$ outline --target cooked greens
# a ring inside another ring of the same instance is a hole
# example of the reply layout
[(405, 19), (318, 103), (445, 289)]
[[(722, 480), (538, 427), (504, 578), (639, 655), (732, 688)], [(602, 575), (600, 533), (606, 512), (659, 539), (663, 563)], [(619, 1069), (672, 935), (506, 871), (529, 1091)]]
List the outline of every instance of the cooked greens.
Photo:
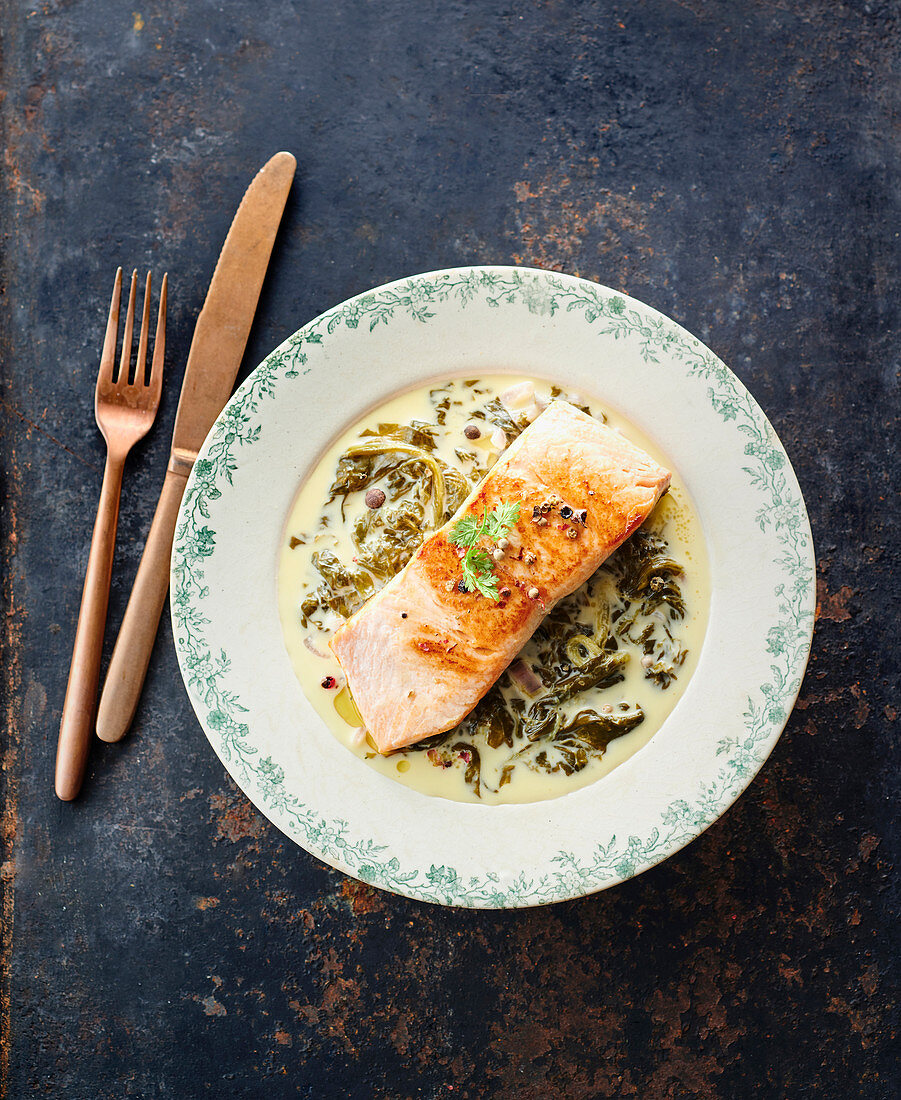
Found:
[[(543, 747), (526, 763), (534, 769), (549, 772), (561, 771), (566, 775), (571, 775), (585, 768), (592, 758), (603, 754), (611, 741), (637, 727), (645, 718), (639, 705), (624, 714), (600, 714), (592, 709), (580, 710), (570, 722), (560, 725), (553, 734), (542, 742)], [(518, 751), (502, 769), (499, 786), (504, 786), (511, 778), (519, 758), (532, 744)]]
[(629, 654), (602, 651), (572, 670), (528, 708), (522, 698), (512, 693), (509, 675), (505, 674), (457, 728), (409, 747), (405, 753), (426, 751), (432, 760), (444, 764), (462, 749), (470, 750), (465, 778), (478, 795), (482, 784), (480, 746), (496, 749), (506, 746), (511, 752), (501, 771), (499, 787), (509, 782), (517, 765), (537, 772), (575, 774), (605, 752), (610, 741), (637, 727), (645, 718), (640, 706), (622, 704), (616, 709), (608, 704), (610, 713), (601, 713), (585, 706), (569, 717), (565, 704), (593, 688), (602, 689), (621, 682)]
[(563, 703), (592, 688), (604, 689), (624, 680), (623, 668), (630, 659), (627, 653), (612, 654), (602, 650), (597, 656), (591, 656), (570, 672), (559, 679), (548, 693), (530, 707), (524, 716), (523, 731), (525, 737), (532, 742), (559, 731), (563, 721), (561, 708)]
[[(442, 464), (428, 452), (417, 446), (388, 436), (368, 440), (350, 447), (339, 462), (338, 475), (330, 491), (329, 501), (342, 494), (342, 518), (344, 518), (344, 503), (349, 493), (365, 488), (384, 478), (389, 482), (392, 499), (396, 499), (412, 485), (421, 479), (416, 467), (422, 467), (431, 478), (431, 496), (433, 503), (435, 527), (444, 522), (445, 500), (445, 488)], [(393, 459), (384, 464), (379, 462), (382, 457), (399, 455), (408, 456), (399, 462)]]
[(665, 690), (676, 677), (677, 668), (683, 664), (687, 653), (671, 630), (673, 623), (684, 618), (685, 606), (680, 587), (674, 578), (682, 574), (682, 567), (669, 556), (667, 542), (658, 535), (640, 528), (603, 566), (615, 577), (620, 603), (610, 616), (615, 634), (641, 650), (646, 674)]
[(423, 540), (424, 505), (416, 500), (403, 500), (394, 507), (375, 511), (368, 510), (355, 521), (353, 533), (357, 562), (370, 572), (379, 581), (385, 583), (404, 566)]
[(376, 591), (372, 578), (363, 570), (352, 567), (346, 567), (333, 552), (324, 549), (314, 553), (312, 557), (313, 564), (321, 576), (324, 583), (316, 588), (316, 598), (320, 607), (328, 607), (343, 617), (349, 617)]
[(525, 429), (529, 422), (523, 414), (517, 419), (498, 398), (496, 398), (486, 404), (484, 411), (484, 415), (486, 419), (504, 432), (507, 437), (508, 444), (513, 442)]

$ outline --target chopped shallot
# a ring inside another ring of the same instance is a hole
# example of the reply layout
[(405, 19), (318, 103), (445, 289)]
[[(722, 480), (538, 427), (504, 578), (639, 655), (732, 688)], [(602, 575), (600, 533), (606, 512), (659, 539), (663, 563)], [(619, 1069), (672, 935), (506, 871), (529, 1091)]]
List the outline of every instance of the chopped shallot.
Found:
[(303, 640), (304, 644), (312, 653), (321, 658), (327, 659), (328, 655), (317, 649), (309, 637), (305, 636)]
[(501, 402), (509, 409), (513, 410), (521, 408), (527, 404), (533, 399), (534, 391), (534, 384), (531, 382), (523, 382), (507, 389), (500, 396)]
[(518, 658), (510, 665), (508, 670), (511, 677), (518, 686), (529, 695), (533, 695), (540, 691), (542, 686), (541, 681), (531, 667), (524, 661)]
[(491, 444), (499, 450), (505, 450), (508, 444), (507, 436), (503, 430), (499, 428), (495, 428), (491, 435), (490, 440)]

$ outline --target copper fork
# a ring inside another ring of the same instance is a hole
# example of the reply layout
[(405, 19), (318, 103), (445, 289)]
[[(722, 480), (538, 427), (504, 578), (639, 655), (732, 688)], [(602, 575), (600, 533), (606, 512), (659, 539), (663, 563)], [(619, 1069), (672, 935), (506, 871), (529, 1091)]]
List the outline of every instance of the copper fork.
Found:
[(165, 343), (167, 276), (163, 276), (151, 369), (148, 376), (146, 365), (150, 316), (151, 276), (148, 272), (144, 296), (142, 323), (133, 375), (130, 370), (137, 277), (136, 270), (132, 275), (120, 362), (117, 370), (115, 359), (123, 270), (117, 270), (95, 393), (95, 418), (108, 447), (97, 517), (95, 521), (60, 728), (56, 762), (55, 789), (60, 800), (74, 800), (81, 787), (92, 736), (99, 681), (99, 673), (110, 586), (124, 464), (128, 452), (151, 428), (160, 403)]

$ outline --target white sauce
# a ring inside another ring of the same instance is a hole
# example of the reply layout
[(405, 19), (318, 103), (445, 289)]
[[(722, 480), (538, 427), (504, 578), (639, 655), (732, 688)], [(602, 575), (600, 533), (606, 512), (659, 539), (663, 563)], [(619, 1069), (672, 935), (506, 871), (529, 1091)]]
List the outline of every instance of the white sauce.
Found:
[[(672, 557), (683, 566), (686, 574), (678, 579), (687, 610), (685, 619), (670, 627), (688, 653), (675, 681), (664, 691), (646, 677), (639, 650), (631, 648), (624, 681), (609, 688), (584, 692), (564, 707), (568, 715), (589, 707), (607, 713), (620, 711), (620, 703), (641, 704), (646, 719), (632, 731), (612, 741), (603, 756), (575, 774), (536, 772), (520, 765), (514, 769), (511, 781), (497, 790), (501, 769), (511, 755), (507, 746), (494, 750), (480, 744), (482, 786), (481, 799), (463, 779), (467, 762), (460, 758), (449, 768), (436, 766), (424, 751), (401, 752), (385, 757), (375, 752), (356, 722), (343, 673), (327, 642), (343, 620), (331, 611), (314, 615), (323, 625), (302, 627), (300, 604), (322, 582), (310, 560), (317, 549), (330, 548), (344, 563), (352, 562), (355, 551), (350, 535), (354, 519), (365, 510), (362, 492), (349, 495), (345, 507), (346, 522), (341, 520), (340, 498), (326, 506), (338, 459), (364, 430), (385, 422), (409, 424), (413, 419), (435, 424), (435, 408), (428, 393), (449, 383), (437, 381), (387, 401), (340, 435), (328, 449), (300, 489), (287, 519), (280, 551), (278, 590), (279, 611), (287, 650), (305, 694), (332, 733), (362, 761), (387, 776), (424, 793), (460, 801), (488, 803), (527, 802), (553, 798), (596, 781), (647, 744), (677, 703), (697, 664), (706, 626), (710, 595), (708, 564), (700, 523), (678, 474), (644, 526), (667, 539)], [(436, 455), (468, 475), (471, 464), (461, 463), (454, 449), (481, 454), (481, 465), (493, 464), (499, 453), (490, 424), (478, 440), (467, 439), (462, 432), (468, 423), (485, 427), (485, 422), (470, 419), (473, 410), (515, 386), (535, 386), (526, 411), (537, 414), (549, 401), (551, 382), (508, 375), (481, 376), (476, 386), (466, 386), (461, 378), (450, 383), (451, 407), (436, 439)], [(642, 431), (596, 401), (566, 390), (561, 396), (577, 404), (588, 404), (597, 417), (602, 411), (608, 423), (670, 470), (672, 466)], [(333, 689), (321, 686), (330, 676), (337, 682)], [(321, 515), (328, 516), (328, 527), (318, 529)], [(522, 651), (527, 660), (532, 641)], [(431, 509), (427, 509), (426, 523), (432, 522)]]

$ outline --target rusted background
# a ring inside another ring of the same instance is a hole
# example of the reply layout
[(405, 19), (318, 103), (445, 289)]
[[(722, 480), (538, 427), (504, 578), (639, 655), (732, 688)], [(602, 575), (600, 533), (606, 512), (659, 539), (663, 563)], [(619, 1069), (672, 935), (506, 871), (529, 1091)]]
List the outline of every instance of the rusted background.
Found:
[[(899, 5), (875, 0), (681, 2), (302, 2), (5, 0), (3, 14), (2, 426), (5, 497), (1, 1081), (8, 1097), (519, 1097), (897, 1097), (897, 903), (898, 647), (897, 452), (898, 108)], [(83, 799), (63, 806), (51, 794), (55, 738), (104, 452), (90, 409), (106, 303), (116, 264), (170, 271), (170, 385), (158, 425), (128, 468), (110, 622), (118, 625), (162, 476), (182, 366), (199, 306), (236, 203), (255, 169), (279, 147), (295, 152), (300, 169), (246, 359), (248, 368), (304, 321), (351, 294), (407, 273), (472, 262), (521, 262), (571, 271), (632, 292), (706, 340), (751, 388), (785, 441), (809, 504), (819, 555), (820, 606), (814, 652), (799, 704), (775, 753), (744, 797), (694, 845), (639, 879), (582, 902), (511, 914), (444, 911), (376, 892), (327, 869), (281, 838), (230, 783), (197, 727), (178, 676), (168, 621), (161, 633), (134, 735), (120, 747), (96, 747)]]

